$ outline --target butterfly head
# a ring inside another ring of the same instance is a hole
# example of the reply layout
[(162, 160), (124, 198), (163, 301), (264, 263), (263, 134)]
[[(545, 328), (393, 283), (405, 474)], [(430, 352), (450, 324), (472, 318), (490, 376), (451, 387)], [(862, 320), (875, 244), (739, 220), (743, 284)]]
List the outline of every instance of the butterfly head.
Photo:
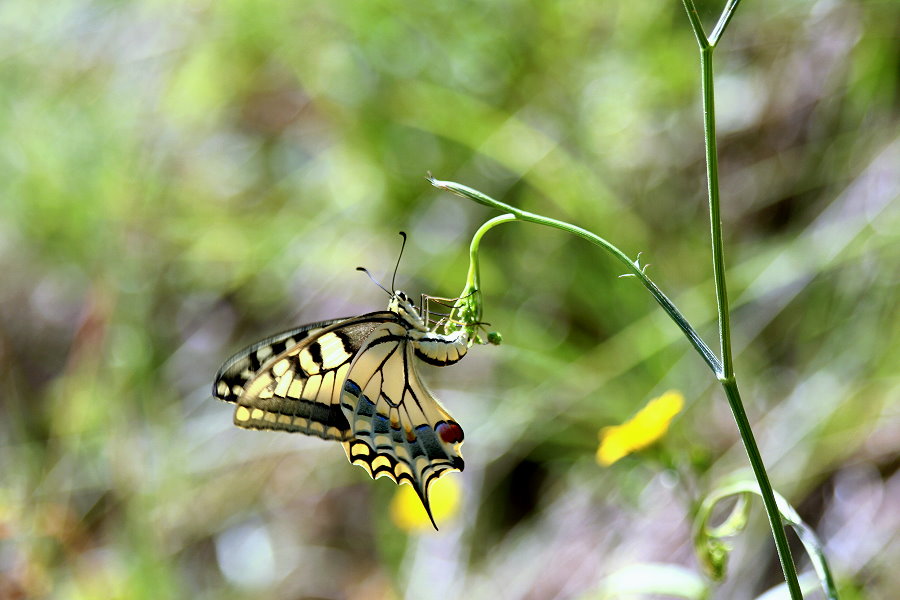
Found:
[(396, 290), (393, 294), (388, 306), (388, 310), (398, 315), (405, 321), (417, 329), (428, 330), (418, 310), (406, 293), (400, 290)]

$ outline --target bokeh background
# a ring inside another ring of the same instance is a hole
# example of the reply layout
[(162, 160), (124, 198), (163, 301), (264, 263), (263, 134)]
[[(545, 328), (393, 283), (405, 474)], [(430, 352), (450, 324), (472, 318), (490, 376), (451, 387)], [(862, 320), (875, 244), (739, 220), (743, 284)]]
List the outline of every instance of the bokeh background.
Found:
[[(524, 224), (505, 225), (486, 236), (482, 254), (487, 321), (504, 336), (504, 345), (477, 347), (457, 367), (424, 370), (429, 383), (466, 430), (466, 472), (454, 475), (461, 503), (436, 531), (406, 529), (390, 517), (395, 486), (348, 465), (339, 446), (300, 436), (237, 430), (229, 407), (210, 398), (210, 382), (222, 361), (245, 344), (295, 324), (383, 309), (386, 296), (354, 268), (363, 264), (387, 282), (397, 257), (400, 229), (410, 233), (397, 284), (412, 294), (456, 295), (464, 283), (469, 236), (492, 212), (429, 187), (424, 174), (460, 181), (527, 209), (583, 225), (651, 264), (648, 271), (710, 342), (715, 339), (696, 46), (681, 3), (617, 1), (167, 1), (6, 0), (0, 11), (0, 598), (90, 598), (602, 598), (662, 576), (703, 582), (691, 545), (691, 523), (698, 502), (721, 483), (748, 476), (747, 463), (726, 403), (707, 368), (644, 290), (598, 249), (561, 232)], [(900, 4), (889, 0), (745, 1), (716, 53), (723, 210), (738, 375), (774, 485), (821, 535), (845, 598), (893, 598), (900, 587), (900, 433), (897, 300), (900, 163), (898, 75)], [(668, 388), (682, 391), (686, 406), (661, 442), (604, 468), (595, 459), (600, 428), (621, 423)], [(780, 575), (762, 510), (756, 505), (715, 598), (752, 598), (778, 583)], [(719, 6), (701, 2), (701, 14), (711, 27)]]

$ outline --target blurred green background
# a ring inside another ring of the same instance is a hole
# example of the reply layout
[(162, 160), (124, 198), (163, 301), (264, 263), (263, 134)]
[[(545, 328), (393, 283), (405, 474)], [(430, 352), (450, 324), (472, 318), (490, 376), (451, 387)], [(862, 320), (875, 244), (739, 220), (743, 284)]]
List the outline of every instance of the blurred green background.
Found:
[[(649, 272), (711, 343), (715, 340), (696, 47), (681, 2), (557, 2), (241, 1), (5, 1), (0, 6), (0, 598), (573, 598), (614, 596), (616, 581), (653, 579), (648, 563), (667, 563), (684, 576), (699, 571), (691, 549), (691, 514), (704, 495), (730, 477), (747, 475), (746, 459), (726, 404), (709, 371), (644, 290), (598, 249), (563, 233), (526, 224), (505, 225), (486, 236), (482, 254), (487, 320), (505, 336), (502, 347), (476, 347), (457, 367), (425, 370), (426, 378), (466, 431), (460, 508), (439, 532), (407, 533), (391, 522), (388, 507), (396, 486), (348, 465), (339, 446), (306, 437), (237, 430), (229, 407), (210, 398), (210, 383), (221, 362), (245, 344), (300, 323), (384, 309), (385, 295), (353, 268), (364, 264), (386, 282), (396, 261), (401, 228), (411, 236), (397, 284), (411, 294), (456, 295), (465, 281), (468, 240), (490, 210), (430, 188), (423, 175), (459, 181), (521, 207), (583, 225), (651, 264)], [(745, 1), (716, 53), (723, 212), (738, 375), (774, 485), (821, 534), (845, 598), (893, 598), (900, 587), (900, 449), (898, 292), (900, 161), (899, 4), (892, 0)], [(620, 423), (670, 387), (683, 391), (687, 406), (660, 444), (604, 468), (594, 461), (599, 428)], [(781, 579), (764, 516), (757, 505), (717, 598), (752, 598)], [(711, 27), (719, 6), (701, 2), (701, 14)]]

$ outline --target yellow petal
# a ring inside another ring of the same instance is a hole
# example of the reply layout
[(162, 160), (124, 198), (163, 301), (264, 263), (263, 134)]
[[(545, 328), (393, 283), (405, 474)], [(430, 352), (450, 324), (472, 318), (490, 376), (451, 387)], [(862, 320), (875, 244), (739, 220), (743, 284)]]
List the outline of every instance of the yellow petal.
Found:
[(626, 455), (649, 446), (661, 438), (667, 431), (672, 419), (683, 409), (684, 399), (680, 392), (672, 390), (652, 400), (633, 417), (621, 425), (603, 428), (600, 432), (600, 443), (596, 455), (597, 462), (602, 466), (609, 466)]
[(596, 459), (601, 466), (609, 466), (630, 453), (628, 446), (621, 433), (621, 426), (603, 428), (601, 432), (601, 443), (598, 448), (596, 455)]

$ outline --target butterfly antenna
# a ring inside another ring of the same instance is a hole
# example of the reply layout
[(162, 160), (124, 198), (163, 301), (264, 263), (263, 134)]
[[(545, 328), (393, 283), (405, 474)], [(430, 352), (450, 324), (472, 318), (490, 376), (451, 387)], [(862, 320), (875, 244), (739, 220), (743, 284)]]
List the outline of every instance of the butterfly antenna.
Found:
[(364, 272), (370, 279), (374, 283), (380, 288), (384, 291), (390, 296), (394, 295), (388, 290), (374, 278), (370, 272), (364, 267), (356, 267), (356, 270)]
[(391, 282), (391, 288), (396, 289), (395, 285), (395, 281), (399, 266), (405, 246), (407, 239), (407, 234), (400, 230), (399, 234), (403, 239), (399, 255), (396, 263)]

